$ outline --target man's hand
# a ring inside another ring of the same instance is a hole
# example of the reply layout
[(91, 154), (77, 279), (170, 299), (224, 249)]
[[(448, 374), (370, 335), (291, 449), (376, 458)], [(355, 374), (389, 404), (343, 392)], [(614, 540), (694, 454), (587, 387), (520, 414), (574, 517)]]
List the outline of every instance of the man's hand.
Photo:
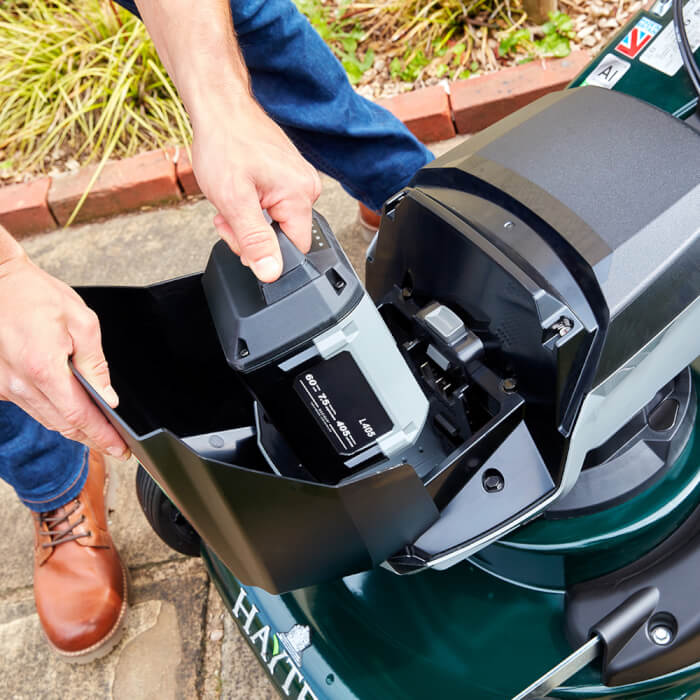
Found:
[(320, 193), (320, 180), (315, 170), (300, 154), (284, 133), (264, 112), (251, 97), (244, 95), (238, 99), (231, 95), (225, 100), (232, 106), (220, 115), (215, 102), (213, 110), (193, 121), (195, 132), (193, 147), (193, 168), (202, 191), (218, 210), (214, 223), (219, 234), (252, 270), (261, 281), (272, 282), (282, 273), (282, 260), (276, 236), (264, 217), (261, 209), (266, 209), (270, 216), (302, 252), (308, 252), (311, 244), (311, 224), (312, 206)]
[(284, 133), (265, 113), (252, 96), (248, 73), (236, 40), (228, 0), (135, 0), (138, 8), (164, 64), (180, 93), (193, 125), (193, 169), (202, 191), (218, 210), (214, 223), (220, 235), (263, 282), (272, 282), (282, 273), (282, 260), (276, 236), (261, 212), (264, 208), (302, 252), (307, 252), (311, 244), (311, 207), (320, 194), (320, 180), (315, 170), (300, 154)]
[(70, 287), (42, 271), (29, 260), (18, 245), (0, 227), (0, 398), (15, 403), (46, 427), (97, 450), (119, 458), (128, 457), (127, 447), (73, 375), (67, 363), (70, 357), (79, 372), (100, 394), (110, 406), (116, 407), (119, 399), (110, 384), (108, 368), (102, 351), (99, 324), (96, 316)]

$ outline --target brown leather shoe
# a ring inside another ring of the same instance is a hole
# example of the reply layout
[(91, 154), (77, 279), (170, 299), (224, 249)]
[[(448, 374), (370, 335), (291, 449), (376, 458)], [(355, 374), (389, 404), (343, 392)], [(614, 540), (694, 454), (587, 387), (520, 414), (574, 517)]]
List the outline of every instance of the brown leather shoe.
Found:
[(61, 658), (71, 663), (85, 663), (106, 655), (118, 642), (122, 636), (127, 605), (127, 576), (107, 528), (105, 497), (110, 482), (102, 455), (91, 451), (88, 460), (88, 476), (84, 488), (76, 499), (53, 511), (34, 513), (35, 539), (34, 592), (39, 618), (50, 645)]
[(373, 234), (378, 230), (381, 219), (381, 213), (370, 209), (361, 202), (358, 201), (359, 209), (359, 220), (363, 227), (364, 227)]

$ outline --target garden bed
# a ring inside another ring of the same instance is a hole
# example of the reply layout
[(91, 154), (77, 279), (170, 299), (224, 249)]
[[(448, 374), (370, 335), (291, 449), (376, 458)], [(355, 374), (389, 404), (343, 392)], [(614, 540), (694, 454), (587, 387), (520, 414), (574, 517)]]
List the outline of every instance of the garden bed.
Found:
[[(83, 166), (188, 141), (192, 134), (187, 116), (142, 24), (107, 0), (27, 0), (23, 3), (0, 5), (0, 184), (27, 181), (45, 173), (58, 178)], [(342, 62), (358, 92), (371, 99), (384, 98), (423, 87), (495, 72), (499, 69), (550, 56), (566, 56), (572, 48), (581, 47), (596, 52), (632, 13), (643, 7), (641, 0), (559, 0), (559, 12), (543, 24), (532, 24), (518, 0), (474, 0), (470, 3), (453, 0), (388, 0), (354, 3), (335, 0), (296, 0), (299, 6)]]
[(546, 57), (564, 57), (574, 48), (585, 48), (595, 55), (628, 18), (643, 7), (642, 0), (558, 0), (558, 11), (546, 23), (536, 24), (531, 21), (518, 0), (474, 0), (470, 3), (457, 0), (387, 0), (349, 3), (344, 0), (298, 0), (298, 4), (340, 59), (359, 92), (369, 98), (388, 97), (418, 88), (497, 71), (502, 68)]

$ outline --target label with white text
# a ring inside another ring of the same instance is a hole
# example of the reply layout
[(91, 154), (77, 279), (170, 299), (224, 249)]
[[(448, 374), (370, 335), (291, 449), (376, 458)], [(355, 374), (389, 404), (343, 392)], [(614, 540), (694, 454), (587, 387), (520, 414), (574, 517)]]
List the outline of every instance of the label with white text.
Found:
[(296, 377), (294, 384), (295, 390), (338, 453), (347, 457), (372, 444), (379, 436), (391, 431), (393, 424), (350, 352), (344, 351), (305, 370)]

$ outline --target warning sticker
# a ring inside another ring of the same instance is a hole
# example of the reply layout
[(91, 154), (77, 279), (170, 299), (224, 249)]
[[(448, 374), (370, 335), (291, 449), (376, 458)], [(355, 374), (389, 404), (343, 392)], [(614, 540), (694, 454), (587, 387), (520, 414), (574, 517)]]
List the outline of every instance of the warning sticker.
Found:
[[(677, 43), (673, 22), (670, 22), (642, 55), (639, 61), (669, 76), (674, 76), (683, 64), (682, 58)], [(700, 0), (689, 0), (684, 7), (683, 14), (689, 41), (694, 53), (700, 46)]]
[(643, 16), (637, 23), (625, 36), (619, 44), (615, 48), (618, 52), (629, 58), (635, 58), (651, 41), (661, 29), (663, 26)]
[(672, 6), (672, 0), (657, 0), (650, 10), (651, 13), (657, 15), (655, 16), (663, 17), (666, 13)]
[(587, 77), (583, 84), (596, 86), (611, 89), (627, 71), (630, 67), (630, 63), (619, 58), (612, 53), (606, 55)]

